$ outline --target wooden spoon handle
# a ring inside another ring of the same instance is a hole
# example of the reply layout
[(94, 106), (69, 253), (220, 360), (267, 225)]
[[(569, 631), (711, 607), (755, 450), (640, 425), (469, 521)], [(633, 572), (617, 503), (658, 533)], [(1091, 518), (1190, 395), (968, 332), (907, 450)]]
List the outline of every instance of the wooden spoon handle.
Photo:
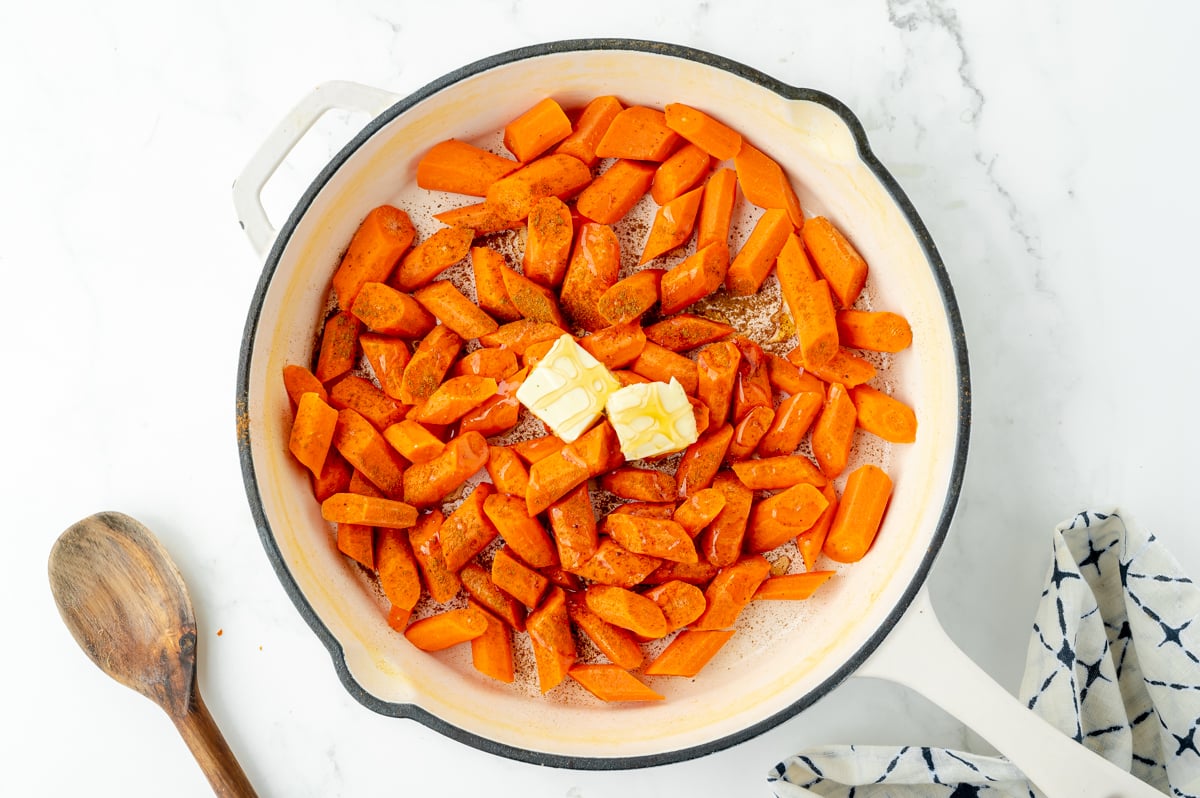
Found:
[(222, 798), (256, 798), (256, 793), (205, 705), (197, 688), (194, 684), (188, 712), (181, 717), (173, 718), (176, 726), (211, 785), (216, 795)]

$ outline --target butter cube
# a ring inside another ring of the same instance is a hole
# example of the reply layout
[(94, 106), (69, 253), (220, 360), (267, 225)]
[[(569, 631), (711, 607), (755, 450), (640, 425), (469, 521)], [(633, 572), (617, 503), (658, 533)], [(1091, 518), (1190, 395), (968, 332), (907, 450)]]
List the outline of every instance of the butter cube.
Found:
[(608, 397), (606, 412), (619, 440), (622, 452), (628, 461), (682, 450), (697, 440), (698, 434), (692, 407), (682, 386), (674, 377), (669, 383), (655, 382), (633, 384), (616, 390)]
[(517, 399), (550, 428), (553, 433), (565, 442), (572, 442), (589, 429), (602, 413), (609, 395), (619, 388), (620, 384), (607, 368), (576, 343), (570, 335), (563, 334), (529, 374), (516, 392)]

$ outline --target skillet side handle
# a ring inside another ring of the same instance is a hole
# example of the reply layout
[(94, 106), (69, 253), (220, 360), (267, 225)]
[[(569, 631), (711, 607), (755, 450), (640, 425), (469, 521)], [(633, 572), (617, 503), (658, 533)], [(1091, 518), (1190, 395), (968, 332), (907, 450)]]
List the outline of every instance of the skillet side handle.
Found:
[(264, 258), (275, 238), (276, 232), (267, 215), (261, 201), (261, 192), (281, 163), (303, 138), (315, 122), (329, 110), (363, 111), (375, 117), (399, 100), (398, 95), (379, 89), (348, 81), (331, 81), (317, 86), (288, 113), (256, 151), (233, 184), (233, 200), (238, 219), (259, 256)]
[(1089, 796), (1100, 798), (1161, 798), (1162, 793), (1076, 742), (1032, 712), (994, 681), (953, 643), (940, 624), (932, 608), (927, 588), (923, 588), (890, 634), (855, 675), (883, 679), (909, 687), (929, 699), (981, 735), (1020, 768), (1046, 797)]

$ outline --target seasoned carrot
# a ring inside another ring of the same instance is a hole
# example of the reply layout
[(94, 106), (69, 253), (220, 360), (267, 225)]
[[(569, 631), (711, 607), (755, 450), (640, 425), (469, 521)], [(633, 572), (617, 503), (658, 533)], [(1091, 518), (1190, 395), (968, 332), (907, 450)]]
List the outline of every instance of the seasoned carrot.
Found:
[(416, 508), (402, 502), (389, 499), (350, 493), (337, 493), (325, 500), (321, 506), (322, 517), (328, 521), (339, 523), (352, 523), (379, 527), (406, 528), (413, 526), (418, 518)]
[(595, 663), (597, 664), (578, 664), (571, 667), (567, 673), (588, 691), (601, 700), (610, 702), (645, 701), (664, 700), (663, 696), (639, 680), (627, 670), (615, 664)]
[(644, 384), (652, 381), (627, 369), (614, 369), (612, 373), (622, 387), (634, 384)]
[(327, 383), (347, 372), (356, 365), (358, 354), (358, 340), (361, 324), (352, 314), (344, 310), (329, 317), (324, 326), (318, 358), (314, 374), (323, 383)]
[(735, 343), (726, 341), (709, 345), (700, 350), (696, 359), (698, 378), (697, 396), (709, 408), (711, 425), (715, 426), (724, 424), (729, 416), (731, 401), (741, 359), (741, 353)]
[(453, 283), (447, 280), (439, 280), (430, 283), (415, 291), (413, 297), (448, 328), (466, 340), (479, 337), (496, 331), (499, 327), (495, 320), (458, 290)]
[(697, 185), (708, 172), (711, 165), (711, 158), (704, 150), (694, 144), (688, 143), (681, 147), (656, 169), (651, 187), (651, 195), (655, 202), (661, 206), (665, 205)]
[(597, 305), (598, 312), (612, 325), (635, 320), (647, 311), (658, 301), (661, 280), (664, 273), (663, 269), (645, 268), (617, 282), (599, 297)]
[(706, 488), (695, 492), (678, 506), (674, 511), (672, 517), (674, 521), (682, 526), (689, 536), (694, 537), (718, 515), (725, 505), (725, 496), (718, 490), (714, 488)]
[(469, 229), (476, 236), (487, 235), (505, 230), (522, 227), (522, 221), (502, 218), (493, 207), (481, 202), (447, 210), (433, 215), (436, 219), (449, 227)]
[[(333, 441), (333, 445), (349, 464), (362, 473), (389, 498), (399, 498), (403, 496), (404, 463), (397, 453), (369, 421), (352, 409), (339, 410)], [(345, 477), (349, 483), (349, 471)]]
[(602, 619), (609, 623), (628, 630), (642, 637), (656, 639), (665, 636), (670, 630), (663, 612), (654, 601), (628, 589), (610, 585), (594, 584), (587, 589), (585, 596), (587, 607)]
[(788, 359), (801, 366), (826, 383), (838, 383), (850, 387), (864, 383), (874, 378), (877, 369), (868, 361), (840, 348), (825, 364), (815, 365), (804, 362), (799, 347), (788, 353)]
[(347, 488), (344, 492), (380, 498), (388, 498), (377, 487), (358, 470), (354, 470), (352, 474)]
[(672, 103), (665, 106), (665, 122), (669, 127), (719, 161), (729, 160), (737, 156), (742, 146), (742, 138), (740, 134), (702, 111), (680, 103)]
[(444, 449), (444, 443), (418, 422), (411, 419), (404, 419), (384, 429), (383, 434), (386, 440), (409, 461), (415, 463), (424, 463), (440, 455)]
[(360, 336), (359, 341), (364, 355), (368, 361), (384, 393), (394, 399), (399, 399), (404, 370), (411, 358), (411, 351), (404, 339), (368, 333)]
[(729, 248), (723, 241), (715, 241), (695, 252), (680, 263), (674, 266), (664, 274), (661, 285), (661, 309), (664, 314), (676, 313), (720, 288), (725, 278), (729, 264)]
[(445, 325), (437, 325), (419, 344), (403, 373), (399, 400), (407, 404), (417, 404), (426, 400), (434, 393), (462, 348), (464, 342), (462, 338)]
[(670, 502), (676, 497), (676, 478), (670, 474), (652, 469), (629, 467), (623, 467), (602, 475), (600, 482), (602, 488), (622, 498), (639, 501), (660, 502)]
[(488, 621), (484, 633), (471, 640), (472, 662), (476, 670), (485, 675), (504, 683), (512, 683), (515, 678), (511, 630), (499, 619), (489, 613), (482, 607), (472, 602), (468, 602), (468, 606), (482, 613)]
[(420, 158), (417, 164), (416, 179), (418, 187), (435, 191), (442, 191), (484, 197), (490, 184), (520, 167), (520, 163), (492, 153), (463, 141), (451, 139), (435, 145)]
[(486, 613), (476, 607), (469, 606), (465, 608), (448, 610), (417, 621), (408, 626), (404, 633), (407, 639), (416, 647), (424, 651), (439, 651), (478, 637), (486, 631), (488, 624)]
[(498, 493), (486, 497), (483, 510), (496, 527), (509, 548), (525, 562), (534, 568), (550, 567), (558, 564), (554, 542), (539, 521), (526, 513), (524, 499)]
[(688, 397), (688, 400), (692, 407), (693, 415), (697, 432), (697, 435), (702, 435), (710, 427), (710, 413), (707, 406), (696, 397)]
[(551, 584), (560, 587), (569, 594), (579, 592), (583, 590), (585, 586), (582, 580), (576, 575), (567, 571), (558, 565), (538, 569), (539, 573), (547, 578)]
[(506, 267), (501, 267), (501, 274), (505, 289), (511, 301), (524, 318), (543, 323), (552, 324), (566, 330), (567, 324), (559, 308), (556, 294), (551, 290)]
[(512, 450), (523, 460), (530, 465), (542, 459), (559, 453), (565, 444), (560, 438), (550, 433), (539, 437), (525, 439), (512, 444)]
[(692, 234), (702, 195), (703, 189), (698, 187), (681, 195), (658, 208), (640, 258), (639, 263), (644, 264), (686, 243)]
[(822, 472), (831, 479), (841, 474), (847, 464), (853, 441), (856, 424), (856, 410), (847, 390), (840, 384), (834, 383), (830, 387), (824, 406), (813, 428), (811, 439), (813, 452)]
[(566, 677), (566, 672), (575, 663), (577, 652), (571, 629), (564, 591), (557, 587), (552, 589), (542, 603), (528, 616), (526, 626), (534, 649), (540, 689), (544, 693), (556, 686)]
[(445, 603), (457, 595), (462, 585), (458, 574), (447, 568), (439, 536), (440, 529), (444, 522), (444, 514), (436, 509), (420, 517), (409, 533), (410, 541), (427, 589), (432, 599), (439, 603)]
[(637, 319), (626, 322), (612, 325), (579, 339), (580, 346), (608, 368), (617, 369), (630, 365), (640, 356), (646, 343), (646, 335)]
[(525, 631), (526, 607), (519, 601), (499, 588), (492, 579), (487, 569), (475, 562), (467, 562), (458, 573), (461, 583), (470, 597), (482, 607), (517, 631)]
[(770, 571), (770, 563), (760, 555), (752, 555), (721, 569), (705, 591), (707, 606), (705, 611), (693, 625), (692, 629), (703, 630), (725, 629), (733, 626), (739, 613), (751, 599), (761, 583), (767, 578)]
[(734, 432), (733, 427), (728, 424), (724, 424), (707, 432), (687, 448), (676, 469), (677, 495), (678, 499), (685, 499), (710, 486), (726, 456)]
[(571, 134), (559, 144), (556, 152), (570, 155), (579, 159), (590, 167), (595, 166), (599, 159), (596, 153), (596, 146), (603, 137), (613, 119), (624, 109), (617, 97), (609, 95), (595, 98), (589, 102), (580, 115)]
[(694, 622), (704, 612), (706, 601), (703, 592), (696, 586), (679, 580), (672, 580), (644, 591), (642, 595), (657, 603), (667, 621), (669, 630), (674, 631)]
[(529, 346), (522, 357), (521, 362), (522, 367), (531, 371), (545, 358), (556, 343), (557, 341), (549, 340), (538, 342)]
[(805, 252), (801, 239), (795, 232), (790, 232), (777, 257), (775, 266), (784, 299), (790, 308), (795, 304), (789, 296), (789, 290), (793, 287), (817, 280), (818, 276)]
[(550, 154), (530, 162), (515, 172), (494, 182), (488, 189), (486, 202), (500, 218), (511, 220), (525, 219), (538, 201), (551, 195), (563, 200), (576, 194), (591, 181), (591, 170), (581, 161), (571, 156), (560, 154)]
[(413, 242), (415, 230), (406, 212), (384, 204), (370, 211), (355, 233), (332, 279), (332, 283), (339, 309), (345, 311), (351, 308), (362, 286), (368, 282), (384, 282)]
[(520, 319), (501, 326), (496, 332), (480, 337), (480, 344), (489, 347), (498, 347), (510, 349), (516, 356), (521, 357), (528, 347), (541, 341), (556, 340), (563, 334), (563, 329), (555, 325), (524, 319)]
[(617, 436), (611, 425), (602, 421), (573, 442), (563, 447), (560, 456), (544, 458), (531, 465), (529, 487), (526, 499), (528, 513), (532, 516), (544, 510), (552, 503), (589, 478), (613, 469), (623, 461)]
[(600, 529), (627, 550), (636, 553), (678, 562), (695, 562), (699, 559), (693, 541), (681, 525), (672, 520), (652, 518), (638, 515), (610, 513), (603, 523)]
[(401, 291), (411, 291), (430, 282), (441, 272), (462, 260), (467, 256), (474, 234), (470, 228), (450, 227), (439, 230), (413, 248), (404, 256), (388, 283)]
[(471, 375), (481, 377), (489, 377), (495, 380), (499, 381), (516, 373), (520, 368), (514, 353), (510, 350), (493, 347), (483, 347), (463, 356), (452, 368), (449, 373), (453, 377)]
[(752, 600), (804, 600), (810, 598), (817, 589), (831, 578), (836, 573), (831, 570), (824, 570), (770, 577), (761, 584), (755, 593)]
[(781, 209), (786, 211), (793, 226), (800, 230), (805, 224), (802, 209), (796, 194), (781, 167), (772, 159), (743, 140), (742, 146), (735, 159), (738, 182), (747, 200), (763, 209)]
[(841, 345), (852, 348), (893, 353), (906, 349), (912, 342), (912, 330), (907, 320), (901, 315), (885, 311), (872, 312), (852, 309), (845, 309), (838, 312), (835, 320)]
[(421, 405), (412, 412), (411, 418), (418, 422), (434, 424), (448, 424), (452, 423), (497, 393), (498, 382), (494, 378), (466, 375), (448, 379)]
[(474, 431), (486, 436), (496, 435), (512, 428), (519, 420), (520, 404), (514, 395), (529, 371), (524, 369), (498, 383), (497, 393), (474, 410), (470, 411), (460, 419), (458, 428), (459, 434)]
[(609, 514), (627, 514), (654, 519), (667, 520), (673, 520), (674, 502), (670, 501), (664, 502), (632, 501), (617, 506), (611, 510)]
[(725, 281), (727, 291), (736, 296), (744, 296), (756, 293), (769, 273), (779, 253), (792, 230), (792, 223), (785, 211), (777, 209), (766, 210), (756, 223), (750, 235), (729, 266)]
[(676, 314), (645, 328), (646, 339), (675, 352), (683, 352), (721, 339), (733, 332), (733, 328), (725, 323), (690, 314)]
[(911, 408), (902, 402), (867, 385), (860, 385), (847, 389), (856, 411), (856, 422), (859, 427), (883, 439), (893, 443), (911, 443), (916, 440), (917, 422), (915, 414)]
[(731, 629), (700, 630), (689, 629), (680, 633), (646, 668), (644, 674), (654, 676), (681, 676), (690, 678), (696, 676), (735, 632)]
[(574, 570), (596, 554), (599, 544), (596, 520), (587, 485), (583, 484), (571, 490), (563, 497), (549, 506), (547, 513), (557, 549), (558, 557), (564, 569)]
[(397, 631), (403, 633), (407, 627), (413, 613), (412, 608), (404, 608), (393, 605), (389, 609), (387, 620), (388, 626)]
[(828, 281), (831, 291), (843, 308), (850, 308), (857, 299), (866, 282), (868, 267), (865, 261), (843, 234), (826, 217), (813, 217), (804, 227), (801, 232), (805, 245), (821, 275)]
[(641, 353), (630, 366), (631, 370), (653, 381), (668, 382), (673, 377), (683, 386), (685, 393), (692, 396), (696, 395), (698, 386), (698, 376), (695, 362), (686, 357), (651, 342), (647, 341)]
[(761, 457), (770, 457), (790, 454), (797, 449), (820, 411), (824, 401), (824, 394), (820, 392), (800, 392), (781, 400), (771, 424), (758, 444), (757, 451)]
[(338, 417), (338, 411), (325, 402), (317, 393), (309, 392), (301, 396), (290, 431), (289, 450), (315, 476), (319, 476), (332, 443)]
[(328, 453), (321, 473), (310, 478), (314, 496), (319, 503), (333, 494), (347, 490), (351, 479), (352, 468), (336, 448), (338, 440), (335, 429), (334, 449)]
[(802, 361), (812, 367), (819, 367), (826, 364), (839, 350), (839, 339), (832, 300), (826, 280), (817, 280), (793, 286), (784, 294), (795, 325)]
[(393, 606), (408, 610), (412, 609), (420, 598), (422, 589), (418, 565), (411, 549), (407, 530), (392, 528), (380, 528), (377, 533), (374, 559), (378, 569), (380, 585), (385, 595)]
[(817, 467), (803, 454), (789, 454), (742, 461), (732, 464), (732, 469), (744, 485), (753, 490), (776, 490), (788, 488), (800, 484), (807, 484), (820, 488), (828, 481)]
[(536, 202), (528, 214), (527, 235), (522, 264), (525, 277), (541, 285), (553, 288), (560, 285), (565, 275), (574, 234), (574, 227), (570, 210), (558, 197), (545, 197)]
[(774, 422), (775, 411), (765, 405), (757, 405), (750, 408), (735, 427), (726, 458), (731, 463), (750, 457)]
[(773, 353), (767, 353), (768, 381), (773, 389), (791, 394), (809, 392), (818, 393), (824, 396), (826, 384), (814, 375), (799, 368), (785, 358)]
[(736, 197), (737, 178), (734, 170), (723, 168), (712, 174), (706, 182), (697, 225), (697, 249), (701, 249), (716, 241), (727, 246), (733, 207)]
[(550, 584), (548, 579), (521, 561), (514, 553), (510, 545), (498, 549), (492, 561), (491, 580), (495, 585), (530, 609), (536, 607)]
[(572, 134), (571, 122), (559, 104), (553, 98), (545, 98), (505, 126), (503, 136), (503, 144), (520, 162), (527, 162), (537, 157)]
[(829, 504), (819, 489), (810, 484), (802, 483), (760, 501), (753, 507), (748, 523), (744, 546), (746, 551), (756, 553), (769, 551), (780, 546), (812, 526)]
[(418, 507), (428, 507), (440, 501), (483, 467), (488, 457), (488, 443), (480, 433), (471, 431), (461, 434), (447, 443), (442, 453), (427, 462), (412, 465), (404, 474), (404, 494), (406, 501)]
[(642, 664), (644, 655), (636, 640), (628, 631), (605, 621), (588, 608), (584, 596), (580, 594), (568, 594), (567, 599), (567, 606), (569, 617), (610, 661), (622, 668), (635, 669)]
[(721, 492), (725, 499), (725, 506), (699, 537), (698, 546), (705, 559), (714, 565), (722, 568), (735, 562), (740, 554), (753, 499), (753, 492), (742, 484), (733, 472), (723, 470), (713, 479), (712, 486)]
[(650, 188), (655, 174), (655, 166), (651, 163), (621, 159), (615, 162), (580, 193), (575, 206), (578, 212), (588, 220), (601, 224), (614, 224), (624, 218)]
[(324, 385), (308, 368), (298, 365), (291, 364), (284, 366), (282, 371), (285, 390), (293, 407), (298, 406), (303, 394), (309, 392), (315, 393), (323, 401), (328, 401), (328, 393)]
[(521, 318), (521, 314), (509, 297), (503, 281), (502, 270), (507, 267), (504, 256), (496, 250), (486, 247), (471, 247), (470, 254), (473, 274), (479, 308), (500, 321), (515, 321)]
[(580, 225), (576, 238), (575, 247), (561, 287), (560, 299), (562, 310), (578, 325), (592, 332), (608, 327), (608, 322), (599, 313), (598, 300), (618, 279), (621, 263), (619, 242), (612, 228), (606, 225), (588, 222)]
[(822, 488), (822, 492), (828, 503), (818, 520), (807, 530), (797, 536), (796, 543), (805, 565), (806, 571), (814, 571), (817, 559), (821, 552), (830, 527), (837, 511), (839, 499), (833, 484), (829, 482)]
[(612, 157), (661, 162), (671, 154), (681, 140), (679, 135), (667, 127), (664, 112), (644, 106), (632, 106), (621, 111), (612, 121), (596, 148), (596, 154), (602, 158)]
[(339, 551), (372, 571), (376, 570), (374, 550), (374, 528), (368, 525), (347, 523), (337, 523), (336, 528), (336, 543)]
[(447, 569), (456, 572), (491, 543), (499, 533), (483, 511), (484, 500), (492, 493), (492, 485), (481, 482), (444, 521), (439, 531), (439, 536)]
[(643, 584), (650, 585), (661, 584), (675, 580), (682, 581), (699, 586), (706, 586), (719, 570), (705, 559), (701, 559), (698, 563), (681, 563), (670, 561), (665, 561), (642, 580)]
[(339, 410), (350, 408), (357, 411), (377, 429), (381, 430), (405, 417), (407, 411), (399, 401), (388, 396), (371, 382), (354, 374), (344, 376), (331, 386), (329, 393), (329, 403)]
[(518, 456), (512, 449), (501, 446), (489, 446), (489, 457), (486, 467), (492, 482), (496, 489), (502, 493), (518, 497), (523, 500), (528, 486), (528, 471)]
[(573, 568), (572, 572), (592, 582), (630, 588), (642, 582), (664, 562), (660, 558), (637, 554), (629, 551), (606, 536), (600, 540), (595, 554), (579, 566)]
[(856, 469), (848, 478), (835, 516), (824, 544), (823, 553), (835, 561), (844, 563), (858, 561), (867, 553), (877, 534), (891, 494), (892, 482), (888, 475), (874, 464), (866, 464)]

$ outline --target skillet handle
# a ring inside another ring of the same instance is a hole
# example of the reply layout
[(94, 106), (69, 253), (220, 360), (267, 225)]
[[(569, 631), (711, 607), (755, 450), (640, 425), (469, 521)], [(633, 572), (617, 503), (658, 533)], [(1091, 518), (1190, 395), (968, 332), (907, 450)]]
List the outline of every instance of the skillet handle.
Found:
[(949, 638), (934, 613), (927, 589), (923, 587), (901, 620), (855, 675), (888, 680), (915, 690), (973, 729), (1013, 762), (1049, 798), (1088, 796), (1099, 798), (1161, 798), (1162, 793), (1084, 747), (1023, 706), (963, 653)]
[(332, 110), (362, 111), (375, 116), (395, 103), (400, 97), (387, 91), (347, 81), (332, 81), (318, 85), (289, 112), (260, 146), (233, 185), (234, 206), (240, 223), (260, 257), (265, 256), (275, 238), (277, 232), (269, 220), (261, 201), (261, 192), (281, 163), (303, 138), (315, 122), (326, 112)]

